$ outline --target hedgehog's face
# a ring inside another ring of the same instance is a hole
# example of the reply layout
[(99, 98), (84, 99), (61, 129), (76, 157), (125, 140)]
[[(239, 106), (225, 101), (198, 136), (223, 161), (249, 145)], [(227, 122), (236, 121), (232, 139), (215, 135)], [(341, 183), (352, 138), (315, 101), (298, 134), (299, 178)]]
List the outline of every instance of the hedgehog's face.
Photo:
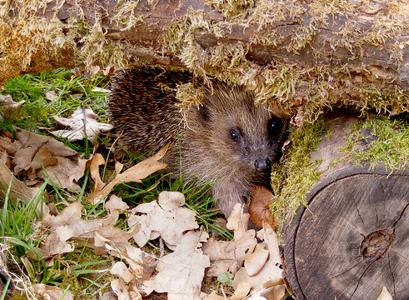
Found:
[(224, 134), (224, 138), (220, 144), (224, 146), (222, 148), (216, 147), (215, 149), (216, 153), (220, 149), (229, 150), (231, 159), (229, 163), (232, 167), (239, 169), (245, 174), (251, 176), (252, 180), (265, 182), (269, 182), (272, 164), (278, 162), (281, 156), (281, 148), (285, 135), (287, 121), (270, 115), (267, 116), (263, 114), (259, 116), (254, 115), (260, 119), (247, 120), (245, 124), (240, 124), (240, 119), (234, 123), (230, 123), (230, 127), (226, 126), (223, 131), (217, 134)]
[(250, 168), (254, 167), (254, 171), (259, 172), (267, 172), (271, 171), (271, 166), (273, 162), (278, 162), (281, 156), (280, 142), (279, 141), (283, 133), (284, 121), (272, 116), (264, 125), (266, 130), (262, 130), (256, 137), (247, 135), (252, 132), (250, 132), (242, 127), (232, 127), (227, 133), (226, 139), (228, 140), (231, 148), (237, 158), (242, 162), (244, 161)]
[(205, 144), (208, 148), (208, 155), (213, 157), (211, 159), (217, 161), (218, 168), (225, 169), (230, 168), (233, 175), (238, 172), (253, 181), (269, 182), (272, 164), (278, 162), (281, 156), (281, 148), (284, 141), (287, 127), (287, 120), (276, 117), (263, 107), (254, 105), (254, 96), (250, 93), (234, 89), (221, 95), (219, 93), (217, 99), (212, 99), (210, 107), (203, 106), (199, 112), (200, 112), (205, 131), (207, 135), (202, 135), (206, 140)]

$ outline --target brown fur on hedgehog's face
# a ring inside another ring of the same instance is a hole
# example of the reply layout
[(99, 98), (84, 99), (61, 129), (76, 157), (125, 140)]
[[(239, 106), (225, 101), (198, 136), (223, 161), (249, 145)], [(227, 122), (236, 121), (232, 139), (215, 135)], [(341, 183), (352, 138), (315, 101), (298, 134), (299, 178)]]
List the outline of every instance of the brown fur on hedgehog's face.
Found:
[[(241, 178), (246, 181), (253, 181), (268, 182), (271, 171), (271, 164), (278, 161), (281, 155), (281, 148), (286, 129), (286, 121), (274, 116), (263, 107), (254, 105), (254, 93), (247, 92), (241, 87), (229, 87), (219, 85), (203, 104), (200, 108), (193, 112), (195, 119), (193, 128), (187, 128), (194, 136), (188, 140), (194, 142), (189, 147), (197, 158), (195, 173), (202, 174), (202, 179), (217, 179), (222, 180), (229, 176)], [(210, 170), (213, 174), (208, 176), (202, 172)], [(206, 161), (199, 161), (207, 157), (212, 157)], [(191, 114), (188, 119), (192, 118)], [(190, 165), (194, 164), (193, 160)]]

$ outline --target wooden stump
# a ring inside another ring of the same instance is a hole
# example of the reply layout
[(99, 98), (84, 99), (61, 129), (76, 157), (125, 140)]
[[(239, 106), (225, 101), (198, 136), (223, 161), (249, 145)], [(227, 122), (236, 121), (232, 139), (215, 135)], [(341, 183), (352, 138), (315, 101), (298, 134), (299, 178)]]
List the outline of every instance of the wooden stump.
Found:
[[(409, 299), (409, 279), (408, 275), (409, 255), (409, 171), (397, 171), (392, 173), (382, 166), (374, 169), (346, 164), (333, 170), (326, 171), (318, 182), (307, 195), (308, 207), (301, 207), (294, 218), (286, 224), (284, 232), (284, 255), (286, 278), (297, 299), (377, 299), (383, 287), (386, 287), (394, 299)], [(332, 144), (327, 138), (320, 146)], [(337, 126), (343, 131), (343, 126)], [(334, 138), (339, 139), (339, 135)]]

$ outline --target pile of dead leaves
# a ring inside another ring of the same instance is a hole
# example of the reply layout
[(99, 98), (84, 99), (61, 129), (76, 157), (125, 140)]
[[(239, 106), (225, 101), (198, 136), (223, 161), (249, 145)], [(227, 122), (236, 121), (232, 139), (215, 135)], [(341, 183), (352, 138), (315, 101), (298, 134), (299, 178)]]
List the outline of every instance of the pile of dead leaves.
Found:
[[(195, 212), (185, 207), (185, 196), (178, 192), (161, 192), (157, 200), (131, 208), (111, 191), (116, 185), (131, 182), (140, 182), (149, 175), (167, 166), (161, 160), (168, 149), (163, 149), (153, 156), (125, 170), (122, 164), (116, 162), (113, 180), (105, 182), (101, 179), (99, 167), (106, 164), (104, 157), (96, 152), (88, 160), (75, 151), (51, 137), (37, 134), (16, 128), (14, 135), (3, 131), (0, 137), (0, 191), (11, 198), (26, 201), (32, 199), (45, 181), (76, 195), (81, 189), (79, 183), (87, 168), (93, 181), (93, 189), (86, 197), (86, 201), (93, 204), (104, 203), (105, 217), (92, 219), (84, 218), (84, 206), (73, 197), (65, 201), (65, 207), (60, 211), (50, 202), (48, 206), (42, 203), (38, 209), (43, 215), (34, 226), (44, 239), (37, 251), (46, 261), (51, 261), (61, 255), (74, 251), (79, 242), (87, 244), (96, 254), (113, 257), (114, 262), (110, 268), (110, 289), (103, 295), (104, 299), (139, 299), (152, 293), (166, 293), (168, 299), (266, 299), (282, 299), (285, 294), (277, 239), (270, 225), (257, 232), (253, 229), (248, 229), (249, 216), (239, 204), (227, 222), (227, 228), (233, 231), (235, 237), (230, 241), (221, 240), (216, 236), (212, 236), (197, 224)], [(111, 125), (98, 123), (92, 111), (79, 109), (68, 119), (56, 118), (59, 123), (72, 129), (50, 132), (55, 135), (75, 141), (86, 138), (93, 141), (99, 132), (109, 130)], [(32, 283), (31, 293), (47, 299), (73, 299), (72, 292), (53, 286)], [(160, 254), (154, 254), (147, 250), (147, 243), (153, 240), (159, 240)], [(217, 288), (203, 292), (202, 282), (221, 282)], [(122, 229), (117, 225), (120, 217), (126, 217), (127, 229)]]
[[(70, 252), (74, 250), (76, 240), (87, 241), (92, 248), (100, 254), (113, 256), (118, 258), (109, 271), (112, 275), (111, 290), (104, 295), (108, 299), (141, 299), (154, 291), (158, 293), (167, 293), (168, 299), (242, 299), (251, 294), (256, 299), (281, 299), (285, 296), (277, 240), (273, 230), (267, 227), (257, 233), (253, 230), (247, 230), (248, 216), (238, 204), (228, 222), (228, 228), (234, 231), (234, 239), (230, 241), (220, 241), (213, 237), (209, 238), (209, 234), (199, 227), (195, 220), (195, 213), (184, 207), (184, 196), (177, 192), (162, 192), (157, 201), (141, 204), (129, 210), (128, 205), (113, 194), (105, 204), (105, 208), (108, 212), (107, 216), (101, 219), (85, 220), (81, 218), (82, 205), (76, 202), (70, 204), (58, 215), (52, 216), (47, 209), (40, 224), (49, 228), (50, 232), (41, 250), (42, 255), (49, 258), (56, 255)], [(200, 291), (204, 276), (215, 277), (227, 272), (235, 276), (232, 285), (234, 292), (232, 296), (218, 295), (215, 291), (208, 295)], [(157, 256), (143, 250), (147, 242), (158, 238), (162, 239), (167, 248), (162, 255)], [(119, 214), (127, 209), (129, 213), (128, 224), (130, 230), (124, 231), (115, 227)]]

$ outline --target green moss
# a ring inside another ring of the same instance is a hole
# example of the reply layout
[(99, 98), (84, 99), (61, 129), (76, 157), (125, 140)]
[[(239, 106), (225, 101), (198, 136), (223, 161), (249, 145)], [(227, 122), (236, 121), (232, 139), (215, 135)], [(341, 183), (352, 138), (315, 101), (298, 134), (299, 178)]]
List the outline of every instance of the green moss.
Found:
[(135, 14), (137, 6), (139, 5), (139, 0), (135, 1), (128, 1), (120, 0), (119, 2), (118, 0), (114, 9), (113, 15), (110, 20), (118, 25), (117, 26), (121, 28), (121, 31), (126, 31), (143, 22), (143, 16)]
[(53, 283), (62, 289), (66, 289), (71, 291), (75, 297), (82, 298), (86, 298), (94, 295), (97, 291), (101, 291), (101, 287), (112, 279), (112, 276), (109, 271), (110, 266), (115, 262), (114, 257), (107, 255), (105, 256), (97, 255), (93, 249), (85, 245), (81, 246), (78, 242), (74, 251), (63, 255), (60, 259), (56, 259), (50, 269), (50, 275), (53, 275), (57, 280)]
[(205, 96), (205, 92), (203, 86), (195, 87), (193, 83), (188, 83), (184, 84), (178, 85), (176, 94), (176, 98), (181, 101), (180, 102), (180, 107), (182, 110), (187, 108), (191, 106), (192, 105), (198, 105), (201, 103)]
[[(111, 38), (107, 38), (107, 30), (103, 28), (101, 18), (97, 17), (90, 23), (84, 15), (83, 4), (76, 3), (70, 7), (70, 14), (76, 18), (69, 18), (63, 23), (56, 17), (45, 18), (43, 13), (46, 7), (42, 0), (34, 1), (22, 1), (10, 3), (0, 9), (1, 16), (0, 21), (0, 51), (2, 55), (2, 62), (0, 66), (0, 84), (5, 80), (28, 70), (32, 72), (48, 70), (53, 66), (63, 64), (67, 67), (72, 67), (84, 62), (89, 71), (94, 65), (107, 66), (116, 66), (122, 68), (127, 66), (127, 58), (124, 53), (124, 43)], [(142, 17), (134, 15), (139, 1), (119, 1), (112, 11), (112, 16), (108, 22), (116, 23), (121, 30), (129, 29), (142, 21)], [(54, 9), (56, 16), (59, 9), (67, 10), (61, 6)], [(90, 4), (90, 10), (93, 5), (98, 6), (98, 4)]]
[[(324, 65), (311, 67), (302, 67), (277, 61), (274, 66), (261, 67), (253, 63), (248, 57), (249, 45), (245, 43), (218, 43), (213, 46), (202, 48), (197, 42), (196, 35), (207, 34), (223, 38), (223, 26), (228, 29), (231, 23), (210, 22), (204, 19), (203, 13), (191, 10), (186, 16), (171, 23), (164, 36), (165, 44), (169, 51), (178, 56), (193, 73), (203, 78), (205, 83), (210, 84), (209, 76), (230, 83), (243, 84), (249, 89), (254, 91), (256, 95), (256, 102), (264, 104), (272, 110), (276, 110), (292, 116), (296, 115), (307, 122), (313, 122), (328, 108), (343, 106), (350, 106), (359, 110), (364, 114), (370, 110), (374, 109), (378, 112), (392, 115), (409, 111), (409, 96), (397, 86), (385, 85), (385, 81), (390, 83), (394, 76), (379, 68), (361, 69), (357, 67)], [(351, 11), (351, 7), (342, 1), (333, 1), (324, 5), (315, 5), (310, 12), (316, 19), (312, 20), (310, 26), (305, 27), (307, 32), (294, 35), (288, 46), (288, 50), (297, 52), (301, 51), (314, 35), (316, 26), (326, 26), (330, 16), (340, 15), (347, 16)], [(343, 31), (340, 40), (345, 39), (345, 43), (339, 42), (350, 51), (355, 51), (350, 42), (356, 38), (352, 31), (351, 23), (346, 23), (345, 28), (349, 28), (348, 32)], [(281, 10), (278, 20), (282, 14), (295, 20), (306, 12), (302, 9)], [(276, 38), (271, 32), (267, 39), (263, 39), (263, 43), (275, 45), (280, 44), (280, 37)], [(260, 3), (253, 8), (250, 15), (246, 20), (250, 22), (258, 10)], [(260, 35), (255, 34), (254, 39), (260, 41)], [(187, 97), (186, 106), (193, 101)], [(342, 12), (337, 12), (338, 7)]]
[[(295, 129), (290, 133), (291, 147), (285, 154), (283, 160), (272, 173), (272, 184), (275, 195), (273, 199), (272, 208), (273, 213), (281, 221), (293, 214), (300, 205), (306, 205), (306, 196), (315, 183), (319, 181), (321, 174), (318, 170), (321, 161), (311, 161), (310, 154), (315, 151), (319, 143), (328, 132), (322, 117), (312, 124), (306, 124), (301, 128)], [(407, 117), (402, 117), (398, 119), (376, 116), (372, 116), (355, 124), (347, 142), (347, 146), (342, 150), (346, 159), (360, 165), (368, 165), (372, 167), (383, 165), (392, 171), (406, 167), (409, 160), (409, 125)], [(343, 162), (334, 161), (332, 166)]]
[(120, 68), (125, 68), (128, 64), (124, 51), (125, 45), (117, 41), (107, 38), (105, 30), (102, 26), (102, 21), (97, 19), (94, 25), (86, 27), (87, 33), (82, 37), (81, 42), (83, 44), (81, 48), (76, 50), (79, 52), (77, 54), (79, 61), (84, 62), (86, 67), (90, 68), (95, 65), (102, 66), (116, 66)]
[[(372, 168), (382, 163), (391, 170), (394, 170), (403, 168), (409, 160), (409, 125), (406, 120), (391, 119), (384, 117), (374, 117), (359, 123), (349, 138), (348, 145), (345, 150), (350, 154), (354, 161), (360, 164), (369, 164)], [(370, 132), (376, 140), (371, 143), (366, 142), (367, 137), (363, 136), (364, 131)], [(354, 146), (360, 142), (367, 143), (367, 149), (359, 150)]]
[(307, 124), (302, 128), (293, 130), (290, 135), (290, 139), (292, 143), (291, 148), (285, 155), (283, 161), (278, 168), (273, 171), (272, 176), (272, 184), (275, 195), (273, 199), (272, 208), (273, 214), (283, 221), (287, 215), (292, 215), (299, 206), (306, 203), (306, 194), (317, 181), (320, 177), (320, 173), (316, 170), (320, 162), (318, 161), (310, 162), (310, 153), (316, 149), (322, 137), (326, 132), (323, 119), (320, 119), (313, 124)]
[[(363, 97), (366, 101), (361, 103), (361, 110), (375, 109), (378, 113), (391, 115), (395, 115), (400, 113), (409, 111), (409, 95), (405, 93), (401, 89), (397, 88), (392, 89), (390, 88), (386, 88), (382, 89), (378, 87), (369, 86), (367, 89), (362, 90)], [(362, 105), (366, 103), (366, 107)]]
[[(311, 67), (289, 64), (278, 59), (272, 64), (261, 67), (254, 62), (249, 54), (252, 44), (262, 44), (278, 49), (286, 48), (290, 53), (301, 53), (311, 43), (315, 36), (333, 24), (333, 20), (341, 17), (346, 20), (339, 30), (339, 39), (333, 44), (334, 49), (346, 49), (354, 57), (361, 55), (364, 46), (373, 45), (375, 41), (378, 45), (405, 30), (405, 25), (394, 26), (404, 13), (406, 6), (398, 1), (392, 1), (387, 9), (393, 13), (386, 16), (367, 31), (363, 32), (356, 27), (362, 26), (356, 20), (356, 5), (344, 0), (322, 1), (314, 1), (308, 4), (297, 1), (276, 1), (273, 7), (269, 1), (261, 0), (254, 3), (250, 1), (233, 2), (229, 1), (208, 1), (209, 4), (218, 9), (227, 17), (222, 21), (210, 21), (203, 17), (203, 12), (190, 10), (185, 17), (175, 19), (166, 30), (164, 37), (166, 48), (173, 54), (178, 56), (187, 67), (197, 75), (204, 78), (204, 82), (210, 84), (209, 76), (226, 82), (242, 84), (255, 92), (257, 102), (264, 104), (273, 110), (277, 109), (286, 114), (299, 117), (308, 122), (314, 121), (328, 108), (343, 106), (349, 106), (359, 110), (364, 114), (371, 110), (392, 115), (409, 111), (409, 95), (397, 86), (392, 84), (395, 75), (375, 66), (364, 68), (351, 65), (323, 65)], [(255, 31), (249, 43), (229, 42), (228, 35), (235, 26), (255, 26)], [(385, 43), (381, 46), (390, 53), (392, 61), (399, 61), (402, 56), (401, 44)], [(299, 24), (302, 29), (287, 36), (280, 31), (280, 27), (275, 26), (281, 22)], [(200, 35), (213, 36), (221, 41), (211, 45), (202, 46), (198, 41)], [(374, 9), (370, 5), (362, 4), (364, 10)], [(316, 60), (320, 60), (320, 54), (312, 49), (317, 56)]]

